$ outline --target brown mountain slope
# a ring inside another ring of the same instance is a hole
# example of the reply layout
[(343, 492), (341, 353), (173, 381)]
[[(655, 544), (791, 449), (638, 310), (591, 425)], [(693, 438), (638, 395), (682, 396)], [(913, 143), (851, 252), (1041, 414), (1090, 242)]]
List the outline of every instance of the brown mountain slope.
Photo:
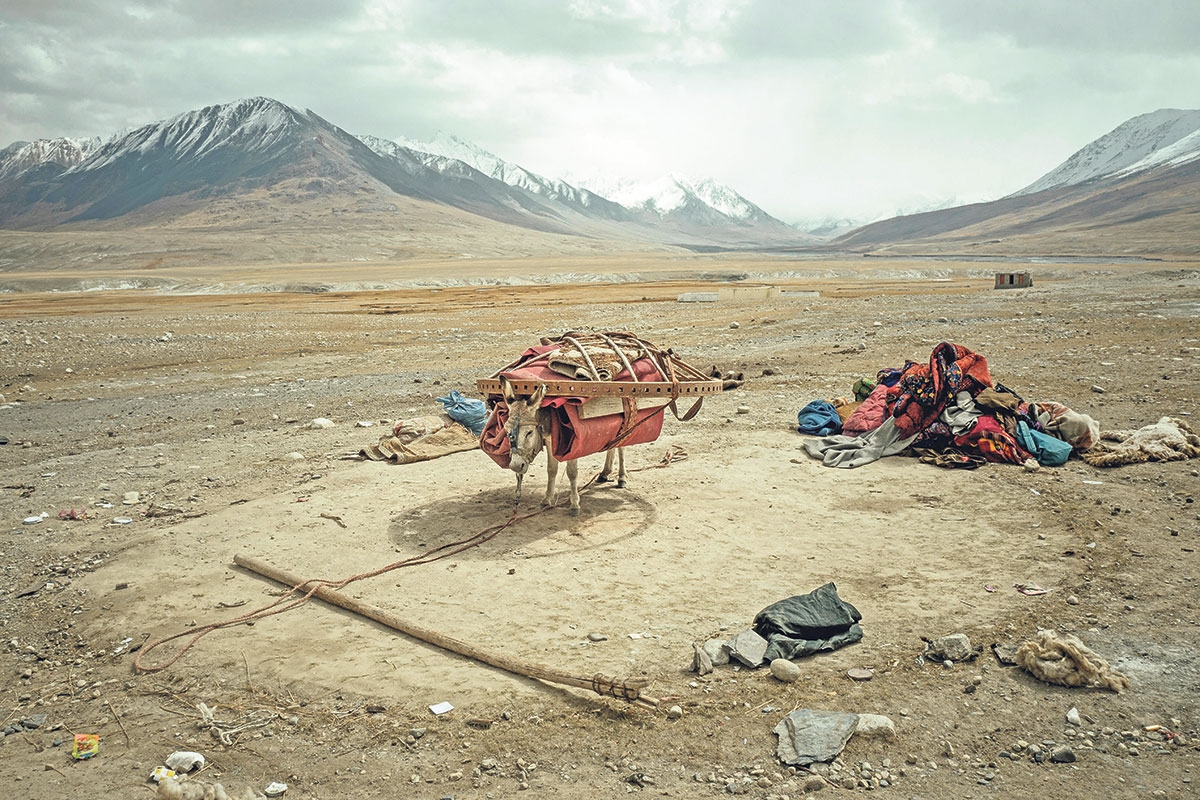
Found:
[(1200, 256), (1200, 161), (1180, 166), (1157, 169), (1128, 178), (1093, 182), (979, 204), (890, 219), (869, 225), (836, 240), (835, 247), (867, 252), (1017, 256), (1068, 254), (1073, 255), (1138, 256), (1157, 255)]

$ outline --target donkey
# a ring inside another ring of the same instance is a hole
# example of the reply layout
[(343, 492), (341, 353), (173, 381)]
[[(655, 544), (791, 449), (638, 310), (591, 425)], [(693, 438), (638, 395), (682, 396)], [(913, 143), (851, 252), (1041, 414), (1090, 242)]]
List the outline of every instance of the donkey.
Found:
[[(550, 412), (541, 408), (546, 388), (540, 385), (527, 399), (517, 396), (506, 381), (502, 387), (509, 414), (505, 427), (510, 444), (510, 469), (516, 473), (517, 483), (513, 506), (519, 504), (524, 476), (537, 455), (545, 448), (547, 456), (547, 490), (540, 504), (544, 507), (554, 506), (556, 492), (556, 481), (559, 463), (553, 455), (550, 433)], [(604, 469), (597, 478), (597, 482), (607, 482), (610, 478), (615, 454), (618, 464), (617, 489), (626, 486), (626, 473), (623, 446), (607, 450)], [(577, 460), (567, 460), (566, 471), (570, 486), (570, 516), (578, 516), (580, 512), (580, 500), (577, 482), (578, 476)]]

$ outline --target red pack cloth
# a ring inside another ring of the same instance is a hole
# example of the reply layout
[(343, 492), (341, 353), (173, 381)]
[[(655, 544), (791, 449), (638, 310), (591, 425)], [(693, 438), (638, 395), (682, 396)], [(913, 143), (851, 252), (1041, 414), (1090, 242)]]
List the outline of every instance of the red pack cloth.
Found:
[[(611, 414), (584, 419), (580, 415), (582, 406), (593, 398), (556, 396), (545, 398), (541, 407), (551, 409), (551, 451), (556, 460), (567, 461), (609, 449), (621, 429), (624, 418), (622, 414)], [(503, 468), (509, 467), (511, 446), (504, 428), (508, 415), (507, 405), (502, 402), (496, 406), (485, 425), (480, 441), (480, 448)], [(654, 442), (660, 436), (665, 407), (640, 409), (636, 414), (633, 431), (621, 446)], [(512, 380), (569, 381), (566, 377), (550, 369), (542, 362), (517, 369), (501, 372), (499, 377)], [(632, 362), (638, 381), (663, 381), (663, 377), (651, 359), (643, 358)], [(517, 361), (557, 349), (557, 345), (531, 347)], [(634, 379), (626, 369), (613, 378), (617, 381), (630, 381)]]

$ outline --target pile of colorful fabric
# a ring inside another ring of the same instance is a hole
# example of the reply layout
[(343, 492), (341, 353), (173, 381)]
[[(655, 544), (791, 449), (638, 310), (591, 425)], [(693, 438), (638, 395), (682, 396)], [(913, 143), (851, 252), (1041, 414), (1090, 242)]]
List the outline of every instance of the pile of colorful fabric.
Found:
[[(1072, 453), (1084, 453), (1100, 439), (1098, 422), (1057, 402), (1030, 403), (1006, 386), (993, 383), (985, 357), (957, 344), (944, 342), (934, 348), (927, 363), (906, 362), (903, 367), (880, 369), (875, 386), (842, 424), (842, 435), (830, 435), (804, 442), (805, 451), (828, 467), (852, 468), (907, 451), (930, 463), (947, 467), (972, 468), (986, 462), (1023, 464), (1032, 459), (1042, 466), (1061, 466)], [(864, 380), (855, 384), (856, 394), (871, 383)]]

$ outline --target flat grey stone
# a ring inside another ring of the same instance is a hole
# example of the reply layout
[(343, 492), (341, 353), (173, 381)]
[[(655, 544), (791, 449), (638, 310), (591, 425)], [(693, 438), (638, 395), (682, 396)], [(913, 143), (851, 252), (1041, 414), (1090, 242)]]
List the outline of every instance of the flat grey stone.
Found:
[(855, 731), (858, 723), (858, 714), (799, 709), (790, 713), (773, 729), (779, 738), (777, 755), (781, 762), (794, 766), (806, 766), (811, 763), (832, 761), (842, 750)]
[(749, 667), (756, 668), (762, 665), (768, 645), (768, 641), (752, 630), (746, 630), (731, 638), (728, 644), (730, 657)]

